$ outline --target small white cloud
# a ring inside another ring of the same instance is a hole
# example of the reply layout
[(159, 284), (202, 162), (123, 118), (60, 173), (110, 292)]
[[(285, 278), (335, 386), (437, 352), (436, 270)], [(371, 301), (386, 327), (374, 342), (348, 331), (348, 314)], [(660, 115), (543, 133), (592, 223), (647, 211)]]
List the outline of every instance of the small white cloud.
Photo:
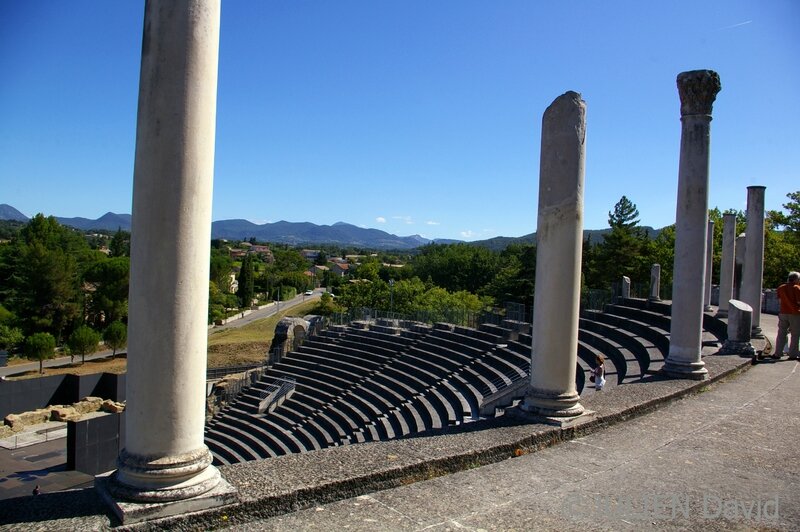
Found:
[(382, 223), (380, 224), (386, 223), (386, 218), (381, 216), (380, 216), (375, 219), (375, 221), (378, 223)]
[(411, 216), (405, 215), (407, 216), (393, 216), (392, 218), (396, 220), (399, 220), (408, 225), (413, 225), (414, 223)]
[(475, 234), (472, 230), (467, 230), (465, 231), (461, 231), (460, 234), (463, 238), (470, 238), (476, 235)]
[(430, 221), (430, 220), (425, 222), (426, 224), (427, 225), (432, 226), (436, 226), (440, 225), (440, 223), (435, 221)]

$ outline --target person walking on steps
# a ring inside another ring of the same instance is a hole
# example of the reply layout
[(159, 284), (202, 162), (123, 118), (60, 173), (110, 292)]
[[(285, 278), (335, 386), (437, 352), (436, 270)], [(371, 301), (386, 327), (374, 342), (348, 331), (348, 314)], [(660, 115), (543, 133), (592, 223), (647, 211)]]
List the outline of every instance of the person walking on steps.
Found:
[(778, 286), (777, 293), (780, 303), (778, 331), (772, 358), (781, 359), (787, 340), (787, 336), (791, 333), (791, 339), (789, 343), (788, 357), (791, 361), (799, 358), (798, 343), (800, 339), (800, 272), (793, 271), (788, 274), (787, 282)]
[(604, 374), (605, 374), (604, 359), (603, 355), (597, 353), (596, 358), (596, 366), (592, 369), (592, 373), (590, 376), (590, 382), (594, 383), (596, 391), (601, 391), (606, 381)]

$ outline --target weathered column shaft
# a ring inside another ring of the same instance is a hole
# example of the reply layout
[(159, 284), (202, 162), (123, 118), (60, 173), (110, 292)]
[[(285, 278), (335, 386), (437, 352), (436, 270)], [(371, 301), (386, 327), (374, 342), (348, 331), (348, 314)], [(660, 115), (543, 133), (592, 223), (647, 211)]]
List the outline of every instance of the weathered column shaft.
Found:
[(746, 244), (744, 256), (743, 276), (741, 300), (751, 306), (753, 310), (752, 319), (752, 336), (761, 337), (760, 321), (763, 278), (765, 193), (765, 186), (748, 186), (746, 219), (747, 223), (746, 236)]
[(537, 234), (537, 253), (531, 372), (531, 380), (522, 409), (535, 414), (561, 417), (578, 415), (583, 412), (575, 382), (576, 373), (580, 275), (583, 221), (583, 198), (585, 159), (585, 122), (586, 106), (579, 94), (571, 91), (557, 98), (544, 113), (542, 125)]
[(711, 303), (712, 281), (713, 269), (713, 250), (714, 228), (714, 222), (709, 220), (707, 225), (706, 246), (706, 262), (704, 288), (704, 310), (708, 311), (712, 310)]
[(142, 55), (134, 176), (129, 313), (126, 428), (126, 448), (121, 452), (113, 489), (117, 496), (143, 501), (164, 501), (184, 499), (208, 491), (219, 482), (219, 473), (211, 464), (212, 457), (204, 443), (205, 387), (207, 348), (207, 317), (211, 212), (214, 157), (220, 0), (151, 0), (146, 3)]
[(661, 268), (660, 264), (654, 263), (656, 264), (652, 264), (651, 268), (650, 291), (649, 300), (654, 301), (660, 301), (660, 284)]
[(736, 215), (732, 213), (723, 214), (723, 245), (720, 269), (719, 303), (717, 316), (722, 317), (727, 316), (729, 305), (729, 300), (733, 298), (735, 255), (736, 221)]
[(631, 295), (631, 279), (626, 276), (622, 276), (621, 283), (621, 299), (629, 299)]
[(670, 348), (663, 370), (666, 374), (683, 378), (707, 379), (707, 371), (701, 358), (701, 345), (705, 268), (709, 171), (710, 125), (713, 102), (720, 89), (719, 76), (709, 69), (678, 74), (677, 82), (681, 103), (681, 138), (676, 220), (676, 227)]

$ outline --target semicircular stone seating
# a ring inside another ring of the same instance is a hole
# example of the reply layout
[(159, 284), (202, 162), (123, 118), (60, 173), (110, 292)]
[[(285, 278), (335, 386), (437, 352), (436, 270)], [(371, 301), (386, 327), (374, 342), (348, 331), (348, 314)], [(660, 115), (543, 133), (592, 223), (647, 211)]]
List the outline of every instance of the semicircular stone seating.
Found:
[[(479, 330), (442, 323), (431, 326), (412, 322), (381, 321), (353, 323), (349, 326), (331, 326), (267, 369), (260, 381), (243, 392), (207, 424), (204, 438), (217, 463), (228, 464), (363, 442), (394, 439), (413, 435), (438, 433), (479, 418), (497, 415), (523, 397), (529, 377), (532, 339), (529, 325), (509, 322), (502, 325), (483, 324)], [(671, 307), (668, 303), (626, 298), (599, 311), (582, 311), (579, 324), (576, 383), (579, 393), (586, 387), (598, 353), (605, 357), (608, 386), (624, 385), (660, 368), (668, 351)], [(295, 390), (275, 408), (259, 414), (259, 403), (277, 379), (295, 379)], [(703, 342), (717, 342), (725, 339), (725, 322), (705, 314)]]

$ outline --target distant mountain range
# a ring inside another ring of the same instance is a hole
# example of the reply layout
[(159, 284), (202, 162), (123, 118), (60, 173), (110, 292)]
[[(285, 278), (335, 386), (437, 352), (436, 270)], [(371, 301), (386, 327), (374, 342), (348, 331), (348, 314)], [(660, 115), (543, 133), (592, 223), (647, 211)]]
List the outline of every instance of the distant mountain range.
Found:
[[(307, 222), (293, 222), (281, 221), (274, 223), (256, 224), (243, 219), (216, 221), (212, 223), (212, 238), (220, 238), (232, 240), (245, 240), (253, 237), (257, 240), (295, 245), (307, 245), (330, 244), (376, 249), (391, 249), (406, 250), (416, 248), (436, 241), (424, 238), (418, 235), (406, 236), (398, 236), (376, 229), (369, 229), (342, 222), (331, 225), (318, 225)], [(55, 217), (59, 223), (85, 231), (96, 230), (115, 231), (119, 229), (131, 231), (131, 215), (108, 212), (96, 220), (79, 217), (71, 218)], [(26, 222), (29, 218), (10, 205), (0, 203), (0, 220), (12, 220)], [(440, 242), (455, 242), (449, 240)]]
[[(309, 245), (330, 244), (371, 249), (394, 250), (411, 250), (431, 243), (446, 244), (463, 242), (458, 240), (442, 239), (431, 240), (418, 235), (406, 236), (397, 236), (381, 230), (364, 228), (342, 222), (331, 225), (318, 225), (308, 222), (293, 222), (281, 221), (273, 223), (256, 224), (244, 219), (214, 221), (212, 224), (212, 238), (220, 238), (232, 240), (246, 240), (252, 237), (256, 240), (294, 245)], [(85, 231), (96, 230), (115, 231), (119, 229), (131, 231), (131, 214), (108, 213), (95, 220), (80, 217), (72, 218), (56, 217), (59, 223)], [(497, 237), (485, 240), (470, 243), (499, 252), (512, 243), (525, 243), (532, 244), (536, 242), (536, 232), (520, 237)], [(0, 203), (0, 220), (28, 221), (28, 217), (10, 205)], [(591, 238), (593, 242), (599, 242), (610, 229), (601, 230), (584, 230), (584, 240)], [(643, 227), (651, 237), (655, 237), (659, 231), (650, 227)]]

